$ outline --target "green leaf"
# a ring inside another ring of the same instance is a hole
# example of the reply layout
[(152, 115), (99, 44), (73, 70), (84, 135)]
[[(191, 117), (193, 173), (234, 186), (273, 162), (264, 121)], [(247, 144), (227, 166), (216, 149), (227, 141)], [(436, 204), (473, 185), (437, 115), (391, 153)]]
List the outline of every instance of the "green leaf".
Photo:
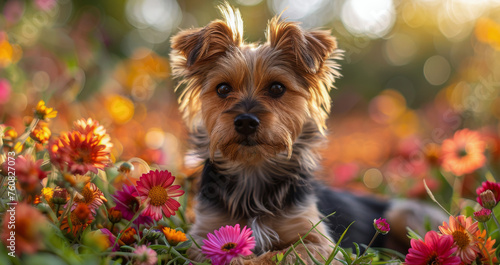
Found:
[(188, 249), (192, 246), (192, 240), (188, 240), (183, 242), (182, 242), (176, 246), (174, 248), (179, 251), (184, 251)]
[(304, 247), (307, 253), (313, 262), (317, 265), (322, 265), (312, 254), (309, 250), (306, 245), (303, 241), (301, 237), (300, 240)]
[(334, 260), (335, 256), (337, 253), (339, 249), (343, 249), (339, 247), (342, 241), (348, 230), (354, 222), (351, 222), (351, 223), (345, 230), (342, 234), (337, 243), (334, 249), (327, 260), (325, 264), (329, 264)]

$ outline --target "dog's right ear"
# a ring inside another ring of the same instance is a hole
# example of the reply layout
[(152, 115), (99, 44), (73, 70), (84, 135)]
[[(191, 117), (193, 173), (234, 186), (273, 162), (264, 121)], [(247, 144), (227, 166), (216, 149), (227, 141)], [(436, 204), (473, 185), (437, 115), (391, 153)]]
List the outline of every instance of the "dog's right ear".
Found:
[(201, 67), (212, 61), (230, 49), (241, 45), (243, 34), (243, 24), (239, 10), (231, 8), (227, 3), (219, 8), (226, 21), (216, 20), (210, 23), (206, 27), (187, 30), (183, 30), (173, 37), (171, 41), (172, 52), (171, 56), (174, 70), (188, 71), (188, 73), (183, 73), (189, 75), (191, 71)]

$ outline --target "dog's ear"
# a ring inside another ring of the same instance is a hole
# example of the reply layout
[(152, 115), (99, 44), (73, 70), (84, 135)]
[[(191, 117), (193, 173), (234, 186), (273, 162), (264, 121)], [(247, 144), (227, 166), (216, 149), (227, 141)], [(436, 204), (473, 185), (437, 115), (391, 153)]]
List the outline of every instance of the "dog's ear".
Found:
[(171, 39), (172, 54), (173, 60), (177, 66), (188, 70), (201, 65), (204, 63), (210, 62), (230, 49), (241, 45), (243, 36), (243, 24), (239, 10), (231, 8), (227, 3), (219, 8), (225, 20), (217, 20), (213, 21), (203, 28), (199, 28), (181, 31)]
[(297, 22), (280, 21), (280, 17), (275, 17), (269, 22), (267, 33), (267, 40), (272, 48), (282, 51), (291, 58), (296, 61), (297, 66), (301, 68), (308, 73), (315, 74), (319, 72), (327, 59), (331, 58), (331, 57), (337, 49), (337, 43), (335, 37), (331, 36), (329, 31), (322, 30), (306, 31), (300, 28)]

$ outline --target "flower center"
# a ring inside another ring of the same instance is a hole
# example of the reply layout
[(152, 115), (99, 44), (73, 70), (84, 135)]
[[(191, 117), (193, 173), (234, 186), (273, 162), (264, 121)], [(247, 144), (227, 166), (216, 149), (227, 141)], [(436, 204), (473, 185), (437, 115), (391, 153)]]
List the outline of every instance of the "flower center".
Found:
[(438, 259), (437, 253), (435, 252), (433, 252), (428, 258), (426, 264), (429, 265), (439, 265), (441, 264), (439, 260)]
[(159, 186), (153, 186), (149, 191), (148, 196), (151, 200), (150, 199), (150, 204), (154, 206), (160, 206), (165, 204), (169, 198), (167, 191), (163, 187)]
[(222, 250), (226, 252), (229, 252), (230, 250), (235, 248), (236, 247), (236, 243), (230, 242), (229, 242), (225, 244), (221, 247), (221, 251)]
[(458, 155), (461, 159), (462, 158), (468, 155), (466, 148), (464, 147), (465, 148), (460, 148), (458, 151)]
[(469, 236), (463, 231), (454, 231), (452, 234), (454, 240), (461, 249), (462, 249), (468, 246), (470, 242)]

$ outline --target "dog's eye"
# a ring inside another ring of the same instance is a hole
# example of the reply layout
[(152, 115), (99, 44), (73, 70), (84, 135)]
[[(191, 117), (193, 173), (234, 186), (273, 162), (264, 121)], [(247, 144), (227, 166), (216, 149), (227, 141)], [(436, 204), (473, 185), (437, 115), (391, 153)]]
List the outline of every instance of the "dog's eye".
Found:
[(225, 83), (220, 83), (222, 84), (217, 85), (216, 91), (217, 91), (218, 96), (222, 98), (226, 98), (232, 90), (232, 88), (229, 84)]
[(274, 83), (269, 87), (268, 91), (271, 97), (276, 98), (280, 97), (284, 94), (286, 89), (284, 85), (280, 83)]

